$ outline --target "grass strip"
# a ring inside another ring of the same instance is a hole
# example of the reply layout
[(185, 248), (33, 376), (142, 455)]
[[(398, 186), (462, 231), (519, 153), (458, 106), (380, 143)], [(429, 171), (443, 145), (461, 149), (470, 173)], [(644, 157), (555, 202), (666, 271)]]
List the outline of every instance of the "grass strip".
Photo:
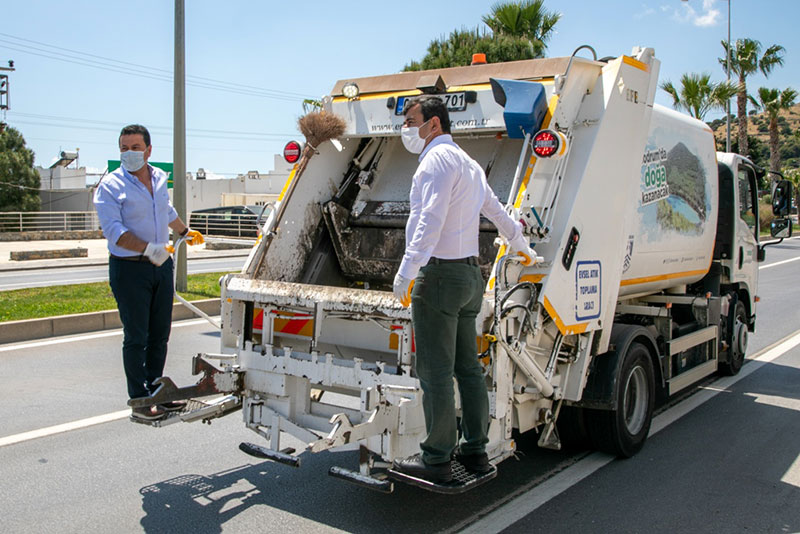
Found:
[[(117, 305), (107, 281), (94, 283), (62, 285), (14, 290), (0, 292), (0, 322), (40, 318), (63, 315), (92, 312), (117, 309)], [(220, 297), (219, 277), (227, 273), (203, 273), (188, 275), (188, 291), (179, 294), (188, 301)]]

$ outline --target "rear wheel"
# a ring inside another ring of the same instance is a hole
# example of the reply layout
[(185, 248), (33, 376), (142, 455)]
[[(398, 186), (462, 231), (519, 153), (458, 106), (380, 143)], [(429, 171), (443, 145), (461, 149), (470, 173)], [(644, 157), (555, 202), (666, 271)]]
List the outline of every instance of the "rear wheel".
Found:
[(592, 443), (599, 450), (622, 457), (631, 457), (641, 449), (649, 432), (653, 412), (655, 395), (654, 374), (651, 357), (646, 347), (639, 343), (631, 343), (619, 368), (614, 410), (593, 410), (585, 415)]
[(748, 343), (749, 335), (747, 324), (747, 316), (745, 307), (743, 302), (737, 301), (731, 322), (726, 318), (723, 338), (728, 345), (727, 354), (727, 360), (719, 363), (719, 370), (721, 374), (729, 376), (736, 375), (740, 370), (744, 362)]

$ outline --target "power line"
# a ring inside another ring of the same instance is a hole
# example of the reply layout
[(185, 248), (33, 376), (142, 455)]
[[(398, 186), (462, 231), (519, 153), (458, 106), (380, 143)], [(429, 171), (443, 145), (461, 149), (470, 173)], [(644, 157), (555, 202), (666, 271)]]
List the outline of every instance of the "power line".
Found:
[[(61, 50), (72, 53), (95, 58), (108, 62), (136, 67), (148, 71), (156, 70), (172, 76), (171, 70), (147, 66), (119, 60), (49, 44), (0, 32), (0, 36), (7, 37), (16, 40), (36, 44), (57, 50)], [(309, 98), (310, 95), (300, 93), (264, 88), (243, 84), (236, 83), (204, 77), (188, 75), (188, 78), (205, 81), (213, 83), (262, 91), (289, 96), (304, 98)], [(20, 46), (18, 43), (12, 43)], [(2, 42), (9, 42), (4, 40)]]
[[(55, 50), (28, 45), (0, 38), (1, 42), (9, 49), (42, 57), (108, 71), (151, 79), (159, 81), (172, 82), (172, 72), (168, 70), (145, 66), (63, 48), (13, 36), (1, 32), (0, 35), (14, 39), (38, 44)], [(189, 76), (186, 85), (232, 93), (295, 102), (309, 96), (304, 94), (262, 88), (196, 76)], [(98, 61), (79, 56), (87, 56), (98, 58), (103, 61)], [(78, 56), (62, 53), (59, 49), (68, 51)], [(163, 72), (163, 75), (153, 71)]]

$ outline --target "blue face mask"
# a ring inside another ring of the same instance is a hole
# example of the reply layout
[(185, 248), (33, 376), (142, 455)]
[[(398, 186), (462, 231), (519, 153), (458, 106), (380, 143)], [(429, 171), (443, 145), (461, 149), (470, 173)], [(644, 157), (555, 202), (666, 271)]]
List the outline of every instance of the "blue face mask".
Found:
[(145, 164), (144, 155), (144, 151), (136, 151), (128, 150), (120, 153), (121, 166), (130, 173), (140, 170)]

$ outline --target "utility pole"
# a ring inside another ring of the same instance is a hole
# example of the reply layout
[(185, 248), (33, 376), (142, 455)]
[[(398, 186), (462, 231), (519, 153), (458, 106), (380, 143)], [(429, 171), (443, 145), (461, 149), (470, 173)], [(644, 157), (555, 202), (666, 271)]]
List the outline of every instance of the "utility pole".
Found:
[[(731, 0), (728, 0), (728, 25), (727, 48), (726, 71), (727, 77), (727, 81), (730, 82), (731, 45)], [(730, 99), (728, 99), (726, 106), (726, 152), (731, 153), (731, 139), (730, 116)]]
[(6, 125), (5, 121), (6, 113), (10, 106), (10, 88), (9, 75), (3, 72), (13, 72), (15, 69), (13, 60), (8, 60), (8, 67), (4, 67), (0, 66), (0, 133), (2, 133)]
[[(180, 218), (188, 224), (186, 204), (186, 181), (185, 108), (185, 7), (184, 0), (175, 0), (174, 75), (174, 97), (173, 156), (173, 204)], [(176, 291), (186, 292), (187, 288), (187, 270), (186, 245), (182, 244), (181, 249), (178, 253), (178, 261), (176, 267)]]

